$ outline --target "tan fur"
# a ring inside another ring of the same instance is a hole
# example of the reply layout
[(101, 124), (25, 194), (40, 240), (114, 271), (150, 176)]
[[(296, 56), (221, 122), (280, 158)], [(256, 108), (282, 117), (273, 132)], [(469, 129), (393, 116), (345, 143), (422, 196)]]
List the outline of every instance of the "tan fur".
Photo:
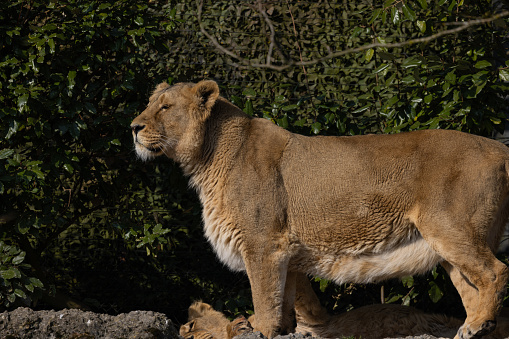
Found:
[[(397, 337), (416, 336), (426, 334), (441, 338), (453, 338), (463, 322), (462, 320), (437, 314), (428, 314), (414, 308), (400, 305), (389, 304), (364, 306), (348, 312), (330, 316), (321, 305), (306, 277), (302, 275), (298, 277), (297, 294), (295, 304), (297, 319), (297, 332), (305, 334), (309, 333), (316, 337), (333, 338), (352, 337), (366, 339), (393, 338)], [(483, 339), (500, 339), (509, 337), (509, 319), (502, 313), (497, 320), (497, 328)]]
[(366, 283), (428, 271), (438, 263), (444, 264), (460, 294), (468, 316), (456, 337), (464, 339), (478, 337), (493, 330), (509, 274), (507, 267), (493, 256), (509, 213), (509, 149), (500, 143), (484, 138), (455, 131), (431, 130), (397, 134), (348, 137), (308, 137), (291, 133), (264, 119), (251, 118), (220, 96), (217, 84), (211, 80), (195, 84), (159, 85), (151, 97), (148, 107), (131, 123), (137, 154), (145, 160), (164, 154), (179, 163), (202, 201), (205, 234), (220, 259), (233, 270), (245, 270), (250, 280), (254, 305), (257, 318), (255, 328), (270, 337), (294, 330), (295, 272), (321, 276), (339, 283), (348, 282)]
[[(463, 322), (462, 320), (437, 314), (428, 314), (411, 307), (389, 304), (364, 306), (349, 312), (336, 315), (329, 315), (319, 303), (308, 282), (308, 288), (301, 289), (297, 288), (297, 300), (295, 305), (297, 313), (297, 332), (323, 338), (341, 338), (352, 337), (362, 339), (370, 339), (391, 338), (411, 336), (430, 335), (441, 338), (453, 338)], [(226, 316), (222, 315), (221, 321), (217, 321), (219, 312), (215, 311), (207, 304), (199, 302), (191, 305), (190, 310), (198, 305), (203, 310), (198, 316), (199, 322), (195, 320), (182, 326), (179, 333), (185, 338), (203, 338), (230, 339), (238, 335), (252, 333), (252, 328), (249, 322), (255, 322), (255, 315), (251, 316), (248, 321), (243, 317), (239, 317), (226, 325), (226, 337), (219, 337), (224, 334)], [(497, 329), (482, 338), (489, 339), (501, 339), (509, 337), (509, 320), (501, 315), (498, 319)]]
[(190, 306), (188, 312), (189, 316), (188, 318), (189, 322), (180, 327), (180, 335), (187, 339), (231, 339), (236, 336), (244, 333), (248, 333), (252, 332), (252, 328), (248, 321), (244, 317), (240, 317), (231, 322), (220, 312), (216, 311), (209, 305), (203, 302), (197, 301)]

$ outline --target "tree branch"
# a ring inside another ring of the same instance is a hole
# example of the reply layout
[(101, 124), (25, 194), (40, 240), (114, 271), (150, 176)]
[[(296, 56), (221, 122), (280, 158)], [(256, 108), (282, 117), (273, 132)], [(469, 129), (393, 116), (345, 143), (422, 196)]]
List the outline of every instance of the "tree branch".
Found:
[(385, 48), (397, 48), (420, 43), (424, 43), (432, 41), (447, 35), (458, 33), (471, 27), (489, 23), (502, 18), (509, 16), (509, 11), (504, 11), (487, 18), (483, 18), (461, 22), (449, 23), (457, 27), (450, 29), (445, 29), (439, 32), (426, 37), (417, 38), (395, 43), (384, 43), (378, 42), (364, 45), (357, 47), (330, 53), (326, 56), (305, 61), (303, 60), (295, 60), (283, 58), (282, 64), (278, 65), (273, 64), (271, 60), (272, 58), (273, 47), (277, 45), (274, 28), (260, 3), (258, 7), (269, 27), (271, 29), (269, 51), (265, 63), (260, 63), (241, 56), (220, 44), (218, 40), (207, 31), (202, 20), (203, 8), (203, 0), (199, 0), (197, 13), (200, 30), (211, 42), (218, 51), (229, 56), (238, 61), (233, 63), (234, 67), (244, 68), (248, 67), (263, 68), (280, 71), (293, 67), (303, 67), (313, 65), (335, 58), (350, 54), (364, 51), (369, 49), (382, 47)]

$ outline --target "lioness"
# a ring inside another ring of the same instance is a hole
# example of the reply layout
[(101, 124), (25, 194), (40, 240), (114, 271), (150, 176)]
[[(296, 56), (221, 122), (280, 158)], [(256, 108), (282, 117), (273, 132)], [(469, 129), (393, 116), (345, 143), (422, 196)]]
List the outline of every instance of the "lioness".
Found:
[(205, 234), (222, 262), (234, 270), (245, 270), (250, 281), (256, 318), (254, 328), (271, 337), (294, 330), (294, 308), (296, 271), (320, 276), (339, 283), (352, 282), (365, 283), (426, 272), (439, 263), (445, 267), (461, 297), (468, 316), (455, 338), (475, 338), (491, 332), (496, 326), (495, 319), (504, 298), (509, 269), (493, 255), (509, 213), (509, 148), (495, 141), (455, 131), (428, 130), (397, 134), (338, 137), (309, 137), (291, 133), (264, 119), (252, 118), (220, 96), (217, 84), (213, 80), (196, 83), (159, 84), (150, 98), (148, 106), (131, 124), (137, 155), (146, 161), (162, 154), (177, 161), (197, 191), (202, 202)]

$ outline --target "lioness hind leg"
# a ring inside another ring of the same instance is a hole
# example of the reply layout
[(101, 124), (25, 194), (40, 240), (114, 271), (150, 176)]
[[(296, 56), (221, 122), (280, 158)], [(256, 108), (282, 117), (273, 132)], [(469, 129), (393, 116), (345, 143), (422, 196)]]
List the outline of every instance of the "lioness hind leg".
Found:
[(458, 292), (461, 298), (464, 307), (467, 314), (471, 314), (475, 313), (475, 311), (479, 304), (479, 293), (476, 287), (466, 279), (462, 273), (448, 262), (444, 260), (441, 264), (445, 269)]
[[(444, 241), (439, 240), (432, 243), (437, 251), (448, 263), (443, 264), (448, 271), (455, 286), (460, 294), (467, 313), (467, 318), (455, 338), (460, 339), (466, 339), (479, 338), (495, 329), (496, 325), (496, 316), (500, 309), (505, 293), (506, 284), (509, 277), (509, 270), (504, 264), (497, 260), (487, 244), (477, 239), (467, 239), (465, 231), (463, 235), (457, 234), (455, 238)], [(466, 244), (475, 244), (476, 246), (463, 250)]]
[(324, 325), (329, 321), (331, 316), (327, 312), (327, 310), (321, 305), (319, 300), (313, 289), (309, 280), (306, 275), (302, 273), (298, 273), (296, 279), (296, 288), (295, 309), (298, 326), (306, 325), (311, 326), (317, 326)]
[[(491, 332), (495, 327), (496, 325), (495, 316), (485, 316), (489, 319), (494, 319), (492, 320), (479, 320), (476, 325), (473, 317), (476, 315), (477, 310), (486, 308), (482, 298), (477, 288), (456, 268), (447, 262), (443, 262), (442, 265), (446, 270), (460, 295), (467, 314), (467, 318), (464, 324), (459, 330), (457, 336), (454, 338), (476, 338)], [(495, 302), (493, 306), (491, 306), (493, 310), (492, 314), (497, 314), (505, 293), (505, 288), (502, 288), (502, 292), (495, 292), (496, 297), (491, 299)], [(504, 280), (504, 274), (502, 271), (500, 281)], [(468, 324), (472, 324), (469, 328)], [(472, 330), (473, 327), (477, 330)]]

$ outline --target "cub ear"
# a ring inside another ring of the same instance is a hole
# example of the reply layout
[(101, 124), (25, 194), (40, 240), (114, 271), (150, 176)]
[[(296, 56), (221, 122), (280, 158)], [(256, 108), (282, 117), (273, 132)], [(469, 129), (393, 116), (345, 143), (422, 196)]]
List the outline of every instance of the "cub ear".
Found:
[(196, 301), (189, 307), (188, 312), (188, 320), (190, 321), (197, 318), (204, 316), (207, 313), (214, 309), (208, 304), (204, 303), (200, 301)]
[(216, 82), (211, 80), (203, 80), (196, 84), (192, 89), (193, 93), (199, 102), (199, 106), (204, 107), (208, 112), (213, 107), (219, 95), (219, 88)]

